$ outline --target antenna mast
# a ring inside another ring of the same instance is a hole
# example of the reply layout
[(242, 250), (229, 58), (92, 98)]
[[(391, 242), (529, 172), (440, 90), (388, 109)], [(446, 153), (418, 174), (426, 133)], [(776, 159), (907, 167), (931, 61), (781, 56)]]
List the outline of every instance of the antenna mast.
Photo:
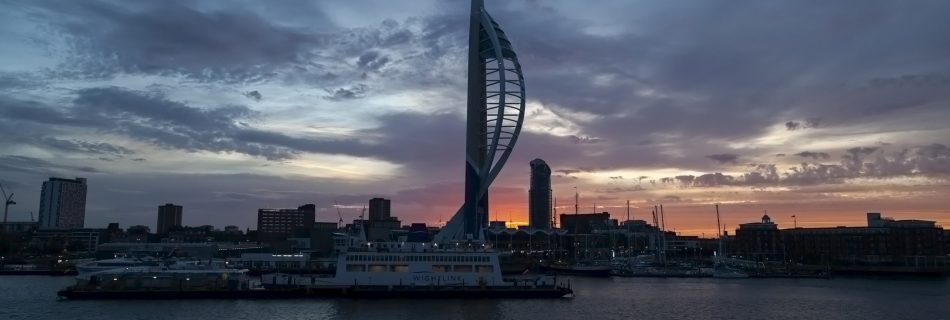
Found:
[(575, 188), (575, 215), (577, 215), (579, 210), (578, 202), (579, 196), (576, 185)]
[(627, 221), (630, 221), (630, 200), (626, 200), (626, 207)]

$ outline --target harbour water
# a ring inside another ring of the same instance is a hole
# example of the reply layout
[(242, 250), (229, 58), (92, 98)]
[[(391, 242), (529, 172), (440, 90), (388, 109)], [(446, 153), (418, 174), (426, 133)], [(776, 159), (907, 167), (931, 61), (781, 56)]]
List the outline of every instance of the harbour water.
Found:
[(61, 301), (56, 298), (56, 291), (72, 283), (72, 277), (26, 276), (0, 276), (0, 319), (141, 319), (145, 320), (210, 318), (234, 320), (247, 319), (464, 319), (668, 319), (950, 319), (950, 279), (904, 279), (894, 280), (853, 278), (819, 279), (738, 279), (576, 278), (570, 279), (577, 296), (572, 299), (532, 300), (402, 300), (303, 299), (262, 301), (234, 300), (122, 301)]

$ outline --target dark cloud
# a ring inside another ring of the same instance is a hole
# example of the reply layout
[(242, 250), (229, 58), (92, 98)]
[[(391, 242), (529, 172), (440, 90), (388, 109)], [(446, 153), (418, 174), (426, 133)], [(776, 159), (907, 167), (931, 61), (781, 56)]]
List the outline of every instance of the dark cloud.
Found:
[(0, 72), (0, 90), (11, 90), (33, 88), (43, 85), (44, 81), (33, 74), (22, 72)]
[(735, 154), (715, 154), (711, 155), (708, 155), (705, 157), (716, 161), (723, 164), (728, 163), (737, 163), (739, 156)]
[(826, 160), (830, 158), (830, 154), (822, 152), (816, 152), (804, 151), (799, 153), (795, 154), (796, 156), (804, 158), (810, 158), (814, 160)]
[(610, 169), (606, 167), (579, 167), (579, 168), (557, 169), (553, 171), (561, 173), (568, 175), (584, 172), (592, 172)]
[[(191, 151), (234, 152), (276, 160), (294, 158), (301, 152), (361, 155), (367, 156), (368, 148), (357, 140), (321, 140), (290, 136), (280, 133), (253, 129), (239, 124), (240, 121), (257, 117), (258, 113), (244, 106), (225, 106), (207, 109), (193, 107), (183, 103), (169, 100), (161, 94), (130, 90), (114, 87), (79, 89), (70, 106), (62, 111), (34, 103), (14, 105), (14, 112), (0, 115), (10, 120), (23, 120), (39, 123), (55, 122), (59, 125), (71, 125), (103, 132), (120, 134), (164, 148)], [(130, 150), (108, 144), (48, 138), (40, 141), (50, 146), (88, 152), (131, 154)]]
[(635, 185), (633, 186), (623, 186), (604, 188), (596, 189), (595, 192), (598, 193), (605, 193), (609, 194), (614, 193), (621, 193), (640, 192), (648, 190), (640, 185)]
[[(662, 178), (660, 183), (669, 184), (677, 181), (681, 187), (751, 186), (755, 187), (770, 186), (798, 186), (828, 184), (839, 184), (854, 178), (866, 178), (883, 179), (908, 176), (945, 177), (950, 176), (950, 149), (941, 144), (931, 144), (910, 150), (906, 149), (896, 152), (886, 153), (876, 147), (859, 147), (848, 149), (839, 164), (803, 163), (783, 171), (774, 164), (753, 164), (750, 171), (738, 176), (732, 176), (719, 173), (711, 173), (698, 176), (686, 175)], [(797, 156), (815, 159), (827, 159), (827, 153), (802, 152)], [(872, 160), (866, 157), (878, 151), (878, 156)]]
[(694, 180), (695, 180), (695, 176), (691, 175), (678, 175), (680, 176), (675, 176), (674, 179), (678, 181), (680, 183), (681, 187), (688, 187), (692, 185)]
[(81, 173), (102, 173), (98, 169), (86, 166), (63, 165), (32, 157), (22, 156), (0, 156), (0, 170), (7, 172), (12, 172), (29, 173), (43, 175), (53, 174), (62, 175), (69, 175)]
[(257, 102), (260, 102), (263, 98), (262, 94), (258, 91), (256, 90), (252, 90), (254, 91), (244, 92), (243, 94), (244, 96)]
[(569, 138), (573, 143), (578, 144), (595, 144), (603, 141), (602, 140), (602, 139), (587, 136), (581, 137), (574, 135), (570, 135)]
[(821, 124), (822, 118), (807, 118), (804, 122), (794, 121), (789, 121), (785, 123), (786, 129), (790, 131), (793, 131), (801, 129), (818, 128)]
[(921, 147), (916, 150), (917, 157), (915, 159), (916, 168), (921, 174), (950, 175), (950, 148), (941, 144), (933, 144)]
[(377, 51), (369, 51), (359, 56), (357, 62), (357, 66), (363, 69), (371, 71), (377, 71), (381, 68), (385, 66), (391, 60), (387, 57), (382, 55)]
[(328, 94), (323, 98), (331, 101), (336, 101), (349, 100), (361, 98), (365, 96), (367, 91), (367, 86), (363, 84), (358, 84), (353, 86), (345, 88), (338, 88), (334, 90), (326, 90)]
[(42, 138), (36, 139), (47, 146), (68, 151), (83, 152), (98, 154), (103, 154), (121, 156), (133, 154), (136, 153), (129, 149), (104, 142), (91, 142), (80, 140), (63, 140), (51, 137), (44, 137)]
[(673, 195), (665, 195), (655, 201), (662, 202), (679, 202), (683, 201), (683, 198), (679, 196)]
[[(325, 42), (319, 33), (287, 27), (268, 21), (252, 11), (239, 9), (220, 10), (200, 10), (181, 3), (147, 3), (125, 6), (105, 2), (87, 1), (47, 6), (44, 12), (58, 32), (67, 35), (72, 50), (67, 70), (75, 76), (106, 76), (118, 73), (179, 74), (193, 79), (232, 81), (254, 81), (272, 76), (278, 69), (296, 65), (305, 65), (314, 57), (313, 51)], [(322, 13), (315, 12), (317, 22)]]
[(704, 174), (697, 177), (692, 181), (692, 186), (703, 187), (711, 187), (727, 185), (734, 184), (735, 178), (731, 176), (721, 174), (723, 173), (716, 173)]
[(789, 121), (785, 123), (786, 129), (790, 131), (799, 130), (797, 129), (801, 128), (801, 123), (800, 123), (796, 121)]

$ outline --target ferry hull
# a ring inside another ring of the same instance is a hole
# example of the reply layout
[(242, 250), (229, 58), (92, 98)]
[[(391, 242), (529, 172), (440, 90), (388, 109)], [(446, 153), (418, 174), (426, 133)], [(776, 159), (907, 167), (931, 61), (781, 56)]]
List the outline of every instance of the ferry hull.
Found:
[(506, 299), (510, 298), (527, 299), (562, 298), (573, 294), (571, 288), (448, 288), (428, 287), (424, 288), (416, 287), (361, 287), (352, 287), (298, 288), (282, 290), (209, 291), (77, 291), (68, 289), (59, 291), (58, 296), (65, 299), (74, 300), (159, 300), (182, 299), (274, 299), (319, 298), (402, 299)]
[(550, 272), (558, 274), (569, 275), (583, 276), (596, 277), (610, 277), (612, 272), (612, 268), (600, 268), (578, 267), (570, 266), (549, 265), (545, 269)]

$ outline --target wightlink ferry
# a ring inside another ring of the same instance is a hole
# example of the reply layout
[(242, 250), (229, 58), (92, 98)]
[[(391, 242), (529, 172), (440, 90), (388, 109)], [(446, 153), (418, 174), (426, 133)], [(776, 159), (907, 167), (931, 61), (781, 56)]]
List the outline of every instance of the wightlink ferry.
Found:
[(271, 289), (301, 288), (313, 295), (335, 295), (377, 297), (401, 297), (414, 296), (437, 297), (562, 297), (572, 294), (570, 283), (549, 275), (533, 275), (503, 276), (500, 266), (499, 253), (484, 245), (474, 242), (445, 244), (429, 243), (395, 242), (376, 243), (364, 242), (361, 237), (337, 235), (348, 239), (336, 243), (347, 243), (338, 255), (335, 274), (331, 276), (273, 274), (262, 277), (263, 287)]

